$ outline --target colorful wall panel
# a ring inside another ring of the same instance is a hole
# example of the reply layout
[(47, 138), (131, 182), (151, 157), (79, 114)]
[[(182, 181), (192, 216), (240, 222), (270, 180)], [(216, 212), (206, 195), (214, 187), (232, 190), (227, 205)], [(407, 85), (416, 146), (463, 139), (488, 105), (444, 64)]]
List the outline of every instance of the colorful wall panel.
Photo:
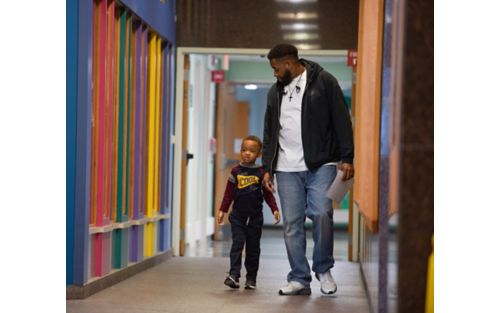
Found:
[(79, 52), (85, 51), (80, 44), (88, 46), (88, 53), (83, 53), (78, 61), (78, 76), (73, 81), (78, 81), (78, 90), (85, 94), (78, 101), (68, 102), (70, 117), (68, 121), (79, 121), (67, 138), (73, 138), (77, 144), (69, 147), (68, 157), (73, 156), (76, 170), (68, 171), (70, 201), (74, 201), (76, 205), (67, 204), (68, 215), (71, 219), (67, 224), (75, 227), (66, 238), (71, 238), (68, 261), (74, 264), (68, 268), (67, 284), (80, 285), (170, 249), (171, 227), (171, 157), (172, 109), (173, 45), (172, 38), (164, 37), (165, 30), (158, 32), (134, 11), (115, 0), (89, 0), (81, 2), (78, 9), (79, 23), (78, 28)]

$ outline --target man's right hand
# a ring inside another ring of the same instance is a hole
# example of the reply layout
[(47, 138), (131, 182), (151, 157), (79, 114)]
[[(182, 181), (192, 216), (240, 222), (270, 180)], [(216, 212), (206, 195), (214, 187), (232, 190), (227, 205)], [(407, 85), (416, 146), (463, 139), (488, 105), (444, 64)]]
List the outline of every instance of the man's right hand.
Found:
[(274, 185), (272, 181), (271, 175), (267, 172), (266, 172), (263, 177), (263, 186), (270, 192), (275, 193)]

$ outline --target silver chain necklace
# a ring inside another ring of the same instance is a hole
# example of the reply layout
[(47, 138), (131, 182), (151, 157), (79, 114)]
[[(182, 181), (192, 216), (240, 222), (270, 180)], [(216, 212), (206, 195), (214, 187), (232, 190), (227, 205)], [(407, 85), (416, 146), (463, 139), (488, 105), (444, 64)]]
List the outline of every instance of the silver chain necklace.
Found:
[(299, 77), (296, 84), (295, 83), (295, 87), (290, 90), (290, 88), (289, 87), (287, 92), (285, 92), (285, 96), (289, 91), (290, 94), (288, 98), (290, 103), (293, 97), (293, 93), (295, 90), (296, 94), (299, 94), (300, 92), (300, 86), (298, 86), (301, 80), (301, 79), (303, 72), (302, 72)]

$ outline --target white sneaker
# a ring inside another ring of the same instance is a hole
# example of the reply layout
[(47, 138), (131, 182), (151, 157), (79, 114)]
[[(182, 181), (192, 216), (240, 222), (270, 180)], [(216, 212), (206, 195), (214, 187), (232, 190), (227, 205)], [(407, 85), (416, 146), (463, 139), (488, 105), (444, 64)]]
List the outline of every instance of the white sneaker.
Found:
[(294, 281), (290, 281), (286, 287), (280, 289), (279, 291), (279, 295), (310, 295), (311, 291), (310, 287), (304, 285), (298, 282)]
[(315, 274), (316, 278), (320, 281), (321, 288), (320, 289), (323, 294), (328, 295), (334, 294), (337, 290), (337, 286), (331, 274), (330, 270), (326, 271), (328, 272), (322, 273), (317, 273)]

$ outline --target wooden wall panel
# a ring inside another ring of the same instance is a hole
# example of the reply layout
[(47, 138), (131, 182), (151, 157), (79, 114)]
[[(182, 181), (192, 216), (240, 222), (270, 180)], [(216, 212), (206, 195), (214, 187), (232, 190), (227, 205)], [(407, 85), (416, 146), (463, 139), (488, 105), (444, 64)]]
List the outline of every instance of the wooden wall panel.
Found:
[(367, 220), (369, 229), (373, 232), (377, 232), (378, 210), (378, 174), (379, 152), (380, 114), (382, 50), (383, 18), (384, 0), (371, 1), (363, 0), (360, 3), (360, 24), (359, 28), (356, 102), (355, 137), (355, 160), (356, 176), (353, 199), (358, 205), (360, 211)]

